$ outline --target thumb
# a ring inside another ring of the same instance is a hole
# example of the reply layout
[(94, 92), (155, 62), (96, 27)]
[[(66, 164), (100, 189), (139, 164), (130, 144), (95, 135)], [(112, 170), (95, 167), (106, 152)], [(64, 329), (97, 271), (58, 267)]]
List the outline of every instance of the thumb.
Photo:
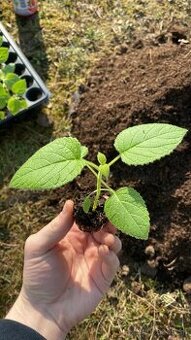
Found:
[(29, 252), (35, 253), (42, 254), (53, 248), (56, 244), (64, 238), (72, 226), (74, 221), (73, 218), (73, 201), (69, 200), (68, 199), (65, 204), (63, 209), (61, 213), (43, 228), (40, 231), (33, 235), (29, 236), (29, 237), (26, 242), (25, 249), (26, 247)]

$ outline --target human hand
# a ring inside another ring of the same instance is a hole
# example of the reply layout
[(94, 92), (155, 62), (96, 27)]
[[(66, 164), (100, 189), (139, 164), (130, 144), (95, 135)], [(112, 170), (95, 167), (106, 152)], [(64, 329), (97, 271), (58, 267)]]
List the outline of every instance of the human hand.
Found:
[(41, 230), (27, 239), (25, 246), (24, 268), (23, 275), (23, 285), (18, 299), (6, 318), (15, 320), (25, 324), (34, 329), (49, 340), (63, 339), (71, 328), (81, 321), (93, 311), (109, 288), (119, 265), (119, 261), (117, 255), (121, 248), (121, 243), (119, 239), (115, 234), (115, 228), (109, 224), (104, 227), (101, 231), (94, 233), (85, 233), (79, 230), (73, 219), (73, 201), (67, 201), (62, 212), (57, 217)]

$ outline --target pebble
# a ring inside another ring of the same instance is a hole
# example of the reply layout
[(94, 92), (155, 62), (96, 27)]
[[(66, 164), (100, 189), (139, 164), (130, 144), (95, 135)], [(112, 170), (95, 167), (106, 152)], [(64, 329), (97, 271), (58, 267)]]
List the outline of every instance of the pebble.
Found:
[(188, 294), (191, 295), (191, 276), (189, 277), (184, 281), (183, 286), (183, 291)]
[(155, 250), (153, 246), (152, 245), (148, 245), (145, 249), (145, 253), (147, 256), (154, 257), (155, 253)]
[(130, 271), (129, 267), (127, 265), (123, 265), (122, 268), (122, 275), (124, 276), (128, 276)]

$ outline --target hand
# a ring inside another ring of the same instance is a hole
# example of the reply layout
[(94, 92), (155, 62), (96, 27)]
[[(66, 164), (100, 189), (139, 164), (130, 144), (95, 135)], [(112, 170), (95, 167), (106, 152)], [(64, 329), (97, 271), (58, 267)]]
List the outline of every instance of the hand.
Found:
[(119, 265), (119, 261), (117, 255), (121, 248), (121, 242), (115, 234), (115, 228), (109, 224), (104, 227), (101, 231), (94, 233), (85, 233), (79, 230), (73, 219), (73, 201), (67, 201), (62, 212), (57, 217), (41, 230), (27, 239), (25, 246), (25, 250), (23, 280), (23, 285), (18, 299), (7, 317), (25, 324), (42, 334), (46, 339), (51, 340), (62, 339), (69, 331), (74, 326), (90, 314), (101, 300), (104, 294), (110, 286)]

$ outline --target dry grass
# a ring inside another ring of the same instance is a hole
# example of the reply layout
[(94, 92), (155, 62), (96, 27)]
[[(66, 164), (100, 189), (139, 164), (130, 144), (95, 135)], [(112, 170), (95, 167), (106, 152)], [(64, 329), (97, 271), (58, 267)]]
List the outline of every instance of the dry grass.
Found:
[[(39, 229), (57, 213), (58, 207), (50, 204), (52, 193), (46, 193), (16, 192), (8, 188), (8, 183), (15, 170), (37, 149), (52, 139), (56, 137), (70, 134), (71, 121), (68, 112), (71, 95), (79, 84), (83, 83), (89, 72), (99, 59), (117, 49), (119, 44), (131, 42), (135, 37), (147, 39), (152, 39), (153, 34), (160, 34), (173, 24), (180, 22), (189, 26), (191, 9), (188, 1), (130, 0), (61, 1), (43, 0), (41, 4), (41, 8), (39, 16), (40, 26), (38, 20), (34, 23), (29, 20), (24, 26), (17, 22), (8, 2), (4, 2), (2, 6), (2, 21), (16, 39), (20, 38), (22, 48), (47, 84), (53, 95), (50, 104), (43, 110), (54, 123), (54, 127), (44, 128), (39, 126), (35, 119), (19, 123), (7, 129), (1, 129), (0, 138), (1, 143), (0, 156), (0, 254), (1, 261), (0, 282), (0, 316), (4, 315), (13, 302), (18, 293), (21, 283), (23, 248), (24, 241), (29, 234)], [(135, 273), (137, 282), (143, 286), (139, 295), (135, 294), (132, 285), (135, 277), (130, 276), (127, 281), (120, 272), (109, 294), (99, 306), (93, 315), (71, 332), (67, 339), (91, 340), (102, 339), (191, 339), (191, 321), (188, 304), (181, 291), (169, 292), (164, 292), (157, 282), (141, 278), (139, 273)]]

